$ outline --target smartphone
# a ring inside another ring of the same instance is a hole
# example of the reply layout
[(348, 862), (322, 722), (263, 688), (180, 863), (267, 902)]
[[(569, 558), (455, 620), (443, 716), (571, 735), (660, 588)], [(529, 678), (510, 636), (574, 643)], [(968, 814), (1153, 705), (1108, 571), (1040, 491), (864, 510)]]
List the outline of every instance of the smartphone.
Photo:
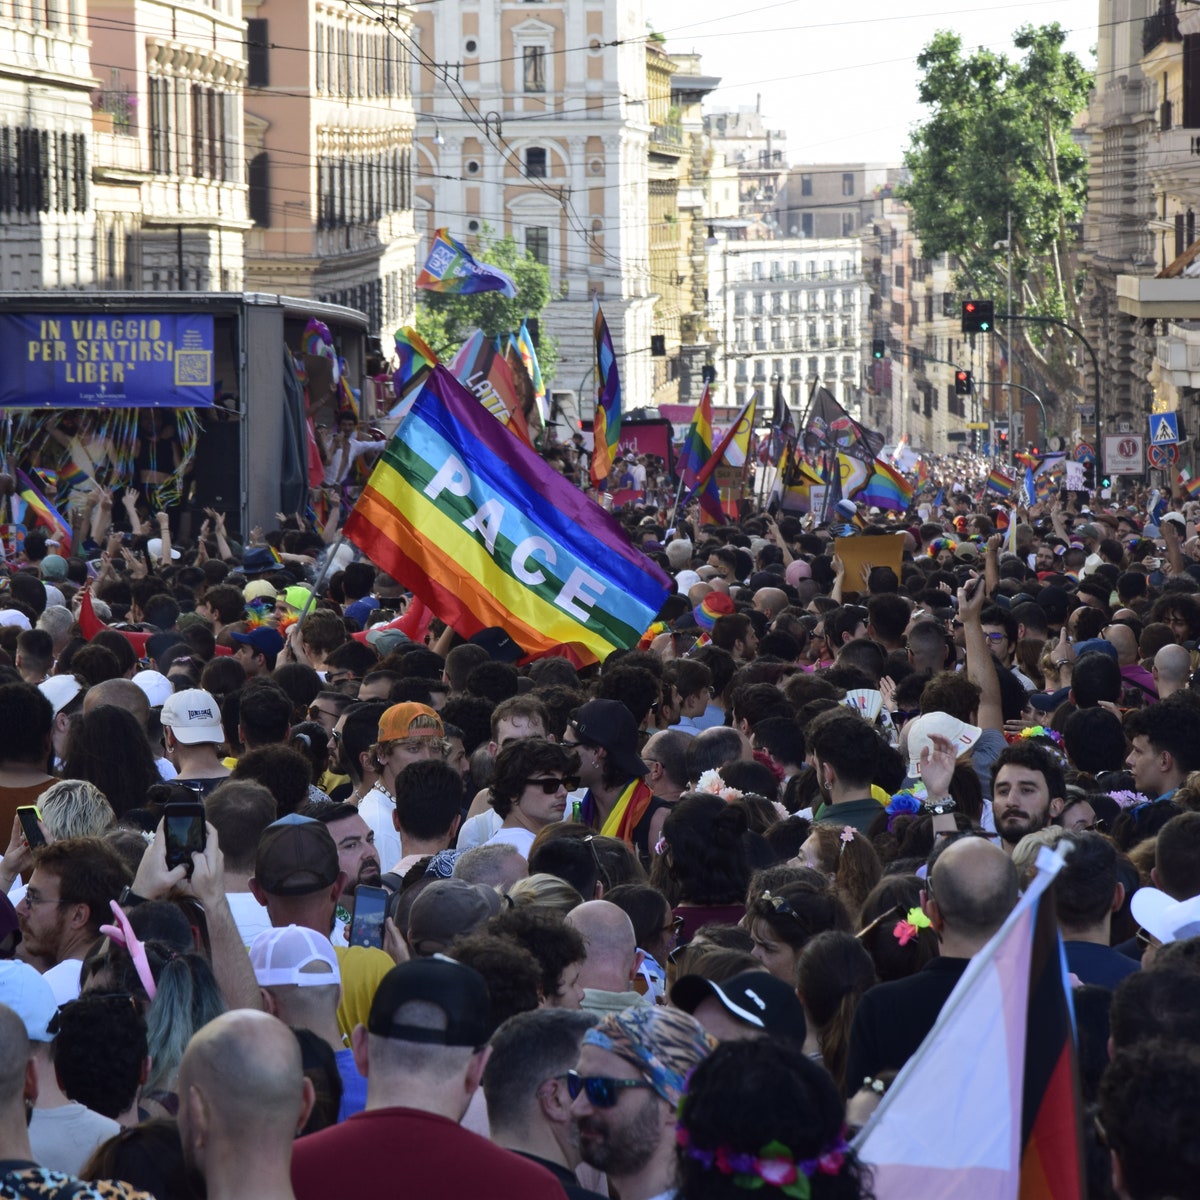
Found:
[(168, 870), (183, 864), (190, 876), (192, 869), (192, 855), (196, 852), (203, 852), (206, 845), (205, 811), (202, 802), (171, 802), (164, 806), (164, 824), (166, 840), (166, 863)]
[(35, 805), (17, 807), (17, 816), (20, 822), (26, 842), (30, 849), (35, 849), (46, 844), (46, 840), (39, 826), (41, 815)]
[(349, 945), (376, 948), (383, 948), (384, 923), (390, 898), (387, 889), (360, 885), (355, 892), (354, 906), (349, 938)]

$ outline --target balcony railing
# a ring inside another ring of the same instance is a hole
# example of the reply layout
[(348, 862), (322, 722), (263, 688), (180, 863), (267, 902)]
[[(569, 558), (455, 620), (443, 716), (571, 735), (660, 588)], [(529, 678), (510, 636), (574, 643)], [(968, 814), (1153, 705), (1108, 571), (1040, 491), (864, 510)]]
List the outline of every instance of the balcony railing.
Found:
[(1147, 17), (1143, 23), (1142, 34), (1143, 54), (1148, 54), (1163, 42), (1178, 42), (1182, 40), (1175, 8), (1175, 0), (1160, 0), (1159, 10)]

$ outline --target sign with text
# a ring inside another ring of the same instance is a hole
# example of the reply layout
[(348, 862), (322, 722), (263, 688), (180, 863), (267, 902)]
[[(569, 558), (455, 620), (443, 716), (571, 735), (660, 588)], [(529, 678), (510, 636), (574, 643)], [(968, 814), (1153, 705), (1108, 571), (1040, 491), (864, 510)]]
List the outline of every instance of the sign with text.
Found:
[(6, 364), (0, 380), (0, 408), (212, 407), (214, 399), (213, 360), (213, 318), (211, 314), (30, 314), (0, 314), (0, 358)]
[(1144, 470), (1145, 437), (1138, 434), (1104, 435), (1103, 443), (1105, 472), (1112, 475), (1140, 475)]

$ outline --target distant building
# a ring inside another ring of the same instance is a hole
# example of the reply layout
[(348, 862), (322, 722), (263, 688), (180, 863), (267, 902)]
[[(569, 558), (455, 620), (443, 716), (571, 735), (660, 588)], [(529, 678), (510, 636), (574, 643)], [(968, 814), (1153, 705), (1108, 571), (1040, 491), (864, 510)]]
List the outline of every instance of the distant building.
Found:
[(759, 107), (705, 114), (704, 123), (715, 156), (721, 156), (727, 166), (737, 171), (739, 216), (747, 219), (747, 238), (768, 238), (787, 233), (779, 228), (775, 210), (787, 173), (786, 131), (768, 129)]
[(815, 163), (790, 167), (776, 205), (777, 226), (783, 236), (829, 238), (854, 236), (879, 213), (881, 200), (890, 194), (903, 175), (903, 168), (897, 165), (850, 163)]

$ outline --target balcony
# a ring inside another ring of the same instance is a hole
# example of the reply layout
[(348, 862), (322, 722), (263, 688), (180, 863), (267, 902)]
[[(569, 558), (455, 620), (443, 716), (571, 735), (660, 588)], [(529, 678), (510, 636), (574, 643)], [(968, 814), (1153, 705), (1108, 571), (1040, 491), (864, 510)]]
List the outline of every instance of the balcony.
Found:
[(678, 122), (658, 125), (652, 125), (650, 135), (650, 141), (653, 146), (664, 149), (677, 151), (681, 153), (683, 149), (683, 134), (682, 127)]
[(1189, 184), (1195, 180), (1197, 169), (1200, 164), (1200, 130), (1173, 126), (1169, 130), (1159, 133), (1147, 157), (1146, 173), (1151, 183), (1161, 186), (1170, 186), (1174, 184)]
[(1163, 42), (1180, 42), (1182, 38), (1175, 8), (1175, 0), (1160, 0), (1160, 8), (1144, 20), (1142, 30), (1142, 40), (1143, 54), (1147, 55)]

